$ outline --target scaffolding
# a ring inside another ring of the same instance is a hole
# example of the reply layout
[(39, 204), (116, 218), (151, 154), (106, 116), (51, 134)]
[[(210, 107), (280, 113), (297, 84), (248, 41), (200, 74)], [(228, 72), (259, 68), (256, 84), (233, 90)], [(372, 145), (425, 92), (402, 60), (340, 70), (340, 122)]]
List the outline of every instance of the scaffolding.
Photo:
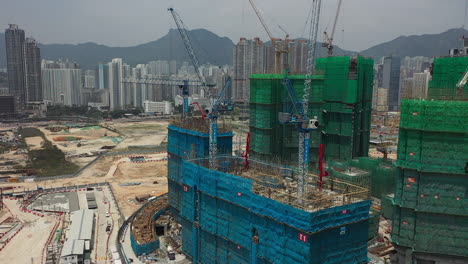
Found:
[[(468, 188), (465, 167), (468, 160), (468, 101), (443, 101), (403, 100), (401, 107), (400, 133), (399, 137), (395, 195), (392, 201), (395, 208), (393, 214), (392, 240), (396, 245), (411, 249), (407, 252), (417, 252), (433, 254), (468, 257), (468, 200), (466, 196)], [(444, 67), (438, 68), (440, 61), (435, 60), (436, 69), (447, 71)], [(461, 60), (468, 63), (467, 57), (458, 59), (453, 58), (453, 62)], [(458, 75), (454, 72), (443, 74)], [(436, 76), (435, 82), (439, 82)], [(452, 67), (451, 71), (457, 67)]]
[[(271, 164), (255, 160), (250, 161), (250, 168), (248, 172), (243, 171), (243, 160), (235, 157), (220, 156), (217, 163), (221, 166), (216, 170), (208, 170), (208, 159), (182, 160), (182, 168), (179, 174), (169, 173), (169, 201), (173, 214), (182, 225), (183, 250), (197, 263), (338, 263), (359, 263), (367, 261), (367, 248), (369, 212), (370, 203), (367, 189), (350, 183), (335, 179), (328, 181), (320, 192), (316, 185), (317, 176), (310, 175), (310, 192), (302, 199), (290, 190), (294, 190), (296, 170), (292, 168)], [(315, 244), (311, 241), (322, 241)]]
[[(298, 168), (282, 166), (253, 159), (249, 160), (249, 171), (244, 171), (244, 159), (237, 157), (222, 156), (217, 158), (220, 165), (219, 171), (237, 176), (243, 178), (252, 180), (252, 192), (260, 195), (308, 212), (314, 212), (320, 210), (369, 200), (369, 185), (363, 184), (353, 184), (352, 182), (337, 178), (327, 178), (321, 189), (316, 185), (319, 180), (319, 176), (309, 172), (307, 183), (309, 192), (305, 194), (304, 198), (299, 197), (296, 193), (298, 181), (297, 177), (298, 173)], [(190, 160), (188, 161), (207, 168), (207, 158)]]
[[(367, 155), (369, 147), (369, 141), (371, 117), (371, 107), (373, 80), (373, 60), (362, 57), (329, 57), (317, 59), (317, 75), (312, 76), (308, 113), (308, 117), (316, 117), (320, 124), (319, 128), (311, 133), (310, 155), (311, 167), (317, 162), (318, 148), (322, 142), (325, 146), (326, 158), (344, 160)], [(253, 74), (250, 78), (250, 131), (252, 135), (252, 155), (265, 160), (278, 160), (284, 163), (294, 165), (297, 159), (298, 134), (294, 125), (279, 124), (278, 117), (278, 112), (288, 112), (293, 105), (283, 84), (284, 75), (272, 74)], [(298, 99), (303, 96), (305, 75), (288, 75)]]
[[(309, 192), (303, 199), (295, 194), (298, 172), (296, 168), (266, 162), (250, 158), (249, 171), (245, 170), (244, 159), (232, 156), (228, 151), (217, 157), (217, 170), (210, 170), (203, 146), (209, 135), (170, 125), (168, 140), (168, 171), (169, 207), (172, 215), (182, 225), (182, 249), (195, 263), (251, 263), (256, 264), (287, 263), (311, 263), (315, 264), (362, 263), (367, 261), (367, 248), (369, 212), (370, 204), (368, 187), (360, 186), (335, 178), (328, 179), (321, 190), (317, 187), (318, 176), (309, 173)], [(225, 150), (232, 149), (232, 133), (228, 132), (219, 134), (218, 142), (225, 146)], [(190, 149), (194, 144), (196, 151)], [(312, 241), (322, 241), (317, 244)]]

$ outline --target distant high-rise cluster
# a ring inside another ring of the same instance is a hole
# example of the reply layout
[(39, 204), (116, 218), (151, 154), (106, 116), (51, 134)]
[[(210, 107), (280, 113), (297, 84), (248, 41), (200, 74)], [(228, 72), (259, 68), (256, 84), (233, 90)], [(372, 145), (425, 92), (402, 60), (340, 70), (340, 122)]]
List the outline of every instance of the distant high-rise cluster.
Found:
[(5, 35), (7, 62), (8, 81), (10, 93), (15, 97), (15, 106), (17, 110), (27, 109), (28, 103), (38, 102), (42, 101), (43, 96), (41, 74), (41, 57), (40, 50), (36, 42), (33, 38), (25, 38), (25, 32), (16, 25), (10, 24), (8, 29), (5, 30)]
[(42, 73), (44, 92), (44, 100), (50, 104), (58, 104), (70, 106), (77, 106), (82, 105), (82, 71), (77, 64), (72, 62), (59, 60), (60, 61), (48, 61), (44, 60), (42, 63)]
[[(138, 64), (133, 68), (127, 64), (120, 58), (114, 58), (108, 63), (99, 64), (92, 75), (90, 70), (85, 72), (85, 80), (90, 80), (89, 85), (93, 76), (96, 89), (108, 91), (108, 99), (103, 101), (112, 110), (122, 109), (130, 107), (143, 107), (145, 101), (157, 102), (170, 101), (174, 101), (178, 95), (182, 95), (179, 86), (156, 83), (152, 83), (151, 80), (198, 80), (194, 67), (187, 62), (183, 62), (178, 70), (176, 61), (167, 61), (163, 60), (151, 61), (146, 64)], [(212, 65), (202, 65), (200, 68), (201, 73), (209, 84), (213, 84), (218, 88), (223, 87), (227, 75), (229, 71), (229, 67), (220, 67)], [(201, 88), (193, 86), (190, 89), (190, 95), (194, 97), (201, 97), (202, 93)], [(145, 80), (149, 83), (132, 83), (127, 80)]]
[(388, 111), (399, 111), (400, 100), (406, 98), (423, 99), (427, 98), (428, 85), (431, 77), (430, 70), (432, 59), (427, 57), (405, 57), (402, 59), (392, 56), (382, 58), (382, 62), (375, 67), (373, 109), (383, 112)]
[[(307, 55), (309, 50), (309, 46), (306, 40), (288, 40), (287, 44), (289, 51), (289, 55), (283, 54), (277, 58), (274, 46), (263, 42), (258, 38), (251, 40), (245, 38), (241, 38), (234, 48), (233, 56), (234, 62), (234, 72), (232, 97), (234, 100), (241, 101), (248, 99), (249, 95), (249, 78), (251, 74), (271, 73), (275, 73), (276, 59), (282, 60), (279, 63), (281, 72), (288, 67), (291, 73), (300, 74), (306, 72)], [(278, 45), (285, 44), (279, 39)]]

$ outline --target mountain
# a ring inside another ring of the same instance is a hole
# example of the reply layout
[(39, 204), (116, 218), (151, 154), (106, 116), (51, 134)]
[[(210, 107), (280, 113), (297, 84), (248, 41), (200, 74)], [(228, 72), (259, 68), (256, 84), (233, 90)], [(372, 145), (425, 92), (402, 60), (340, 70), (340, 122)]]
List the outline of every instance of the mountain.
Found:
[[(56, 60), (60, 58), (67, 58), (78, 63), (83, 69), (94, 69), (98, 63), (109, 62), (113, 58), (121, 58), (130, 65), (134, 65), (154, 60), (165, 60), (190, 61), (183, 42), (177, 30), (171, 29), (167, 34), (158, 40), (135, 46), (129, 47), (111, 47), (90, 42), (75, 45), (71, 44), (39, 44), (41, 51), (41, 55), (43, 59)], [(217, 65), (232, 64), (233, 47), (233, 43), (228, 37), (220, 37), (209, 31), (202, 29), (198, 29), (187, 32), (192, 41), (193, 48), (201, 64), (209, 62)], [(0, 34), (0, 67), (6, 67), (4, 40), (4, 34)]]
[[(155, 41), (131, 47), (111, 47), (90, 42), (75, 45), (69, 44), (40, 44), (42, 58), (54, 60), (61, 58), (67, 58), (77, 62), (85, 69), (94, 69), (97, 63), (108, 62), (113, 58), (122, 58), (127, 63), (133, 66), (140, 63), (146, 63), (152, 60), (168, 60), (173, 59), (179, 62), (190, 60), (188, 56), (183, 42), (177, 30), (172, 28), (166, 35)], [(460, 46), (460, 39), (463, 35), (468, 36), (468, 31), (458, 27), (439, 34), (430, 34), (407, 36), (401, 36), (393, 40), (372, 47), (358, 53), (360, 54), (378, 59), (384, 56), (393, 55), (403, 57), (407, 56), (411, 57), (418, 56), (434, 57), (448, 55), (449, 49)], [(232, 64), (233, 60), (232, 56), (234, 43), (228, 37), (221, 37), (209, 31), (202, 29), (197, 29), (188, 32), (201, 64), (208, 62), (217, 65)], [(4, 33), (0, 33), (0, 68), (6, 67), (6, 62)], [(358, 52), (343, 50), (335, 45), (335, 55), (354, 55)], [(327, 52), (319, 43), (317, 53), (317, 57), (325, 57)]]
[(468, 36), (468, 31), (462, 28), (455, 28), (439, 34), (430, 34), (406, 36), (401, 36), (391, 41), (379, 44), (359, 53), (362, 55), (372, 57), (376, 59), (386, 56), (394, 55), (395, 56), (403, 57), (407, 56), (412, 57), (418, 56), (433, 57), (448, 55), (451, 48), (461, 47), (460, 40), (462, 36)]

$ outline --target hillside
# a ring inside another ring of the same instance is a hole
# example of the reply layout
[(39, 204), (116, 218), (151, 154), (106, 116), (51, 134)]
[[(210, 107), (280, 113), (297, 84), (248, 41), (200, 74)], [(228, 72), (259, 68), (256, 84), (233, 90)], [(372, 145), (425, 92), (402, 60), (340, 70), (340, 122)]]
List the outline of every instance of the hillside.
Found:
[(468, 31), (461, 28), (451, 29), (445, 32), (438, 34), (430, 34), (406, 36), (401, 36), (393, 40), (375, 46), (361, 52), (359, 54), (372, 57), (376, 59), (385, 56), (393, 55), (396, 56), (403, 57), (407, 56), (412, 57), (418, 56), (433, 57), (448, 55), (451, 48), (460, 47), (462, 44), (460, 40), (462, 36), (468, 36)]
[[(168, 60), (173, 59), (180, 62), (189, 60), (184, 44), (177, 30), (171, 29), (167, 34), (158, 40), (135, 46), (129, 47), (111, 47), (90, 42), (75, 45), (71, 44), (40, 44), (42, 58), (54, 60), (61, 58), (68, 58), (80, 64), (82, 68), (89, 69), (94, 69), (97, 63), (104, 62), (109, 62), (113, 58), (122, 58), (127, 64), (134, 65), (141, 63), (146, 63), (152, 60)], [(209, 31), (202, 29), (198, 29), (188, 32), (201, 64), (209, 62), (217, 65), (232, 64), (232, 50), (234, 45), (230, 39), (226, 37), (220, 37)], [(0, 33), (0, 67), (6, 67), (4, 34)]]

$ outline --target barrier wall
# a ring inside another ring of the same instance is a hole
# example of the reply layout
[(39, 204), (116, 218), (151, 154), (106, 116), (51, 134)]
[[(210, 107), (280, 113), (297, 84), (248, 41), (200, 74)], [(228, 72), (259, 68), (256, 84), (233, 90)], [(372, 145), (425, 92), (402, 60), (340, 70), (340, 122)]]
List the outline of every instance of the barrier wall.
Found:
[[(160, 245), (160, 243), (159, 239), (156, 240), (149, 243), (142, 244), (138, 244), (138, 243), (135, 239), (132, 232), (129, 229), (130, 235), (131, 245), (134, 252), (137, 256), (140, 256), (144, 254), (149, 254), (153, 252), (158, 249), (159, 249)], [(140, 208), (135, 215), (136, 216), (147, 206), (151, 203), (155, 203), (158, 202), (159, 198), (164, 196), (167, 194), (165, 194), (156, 198), (152, 201), (147, 203)], [(160, 210), (153, 215), (153, 221), (160, 217), (163, 214), (167, 211), (167, 208), (163, 208), (165, 209)]]

